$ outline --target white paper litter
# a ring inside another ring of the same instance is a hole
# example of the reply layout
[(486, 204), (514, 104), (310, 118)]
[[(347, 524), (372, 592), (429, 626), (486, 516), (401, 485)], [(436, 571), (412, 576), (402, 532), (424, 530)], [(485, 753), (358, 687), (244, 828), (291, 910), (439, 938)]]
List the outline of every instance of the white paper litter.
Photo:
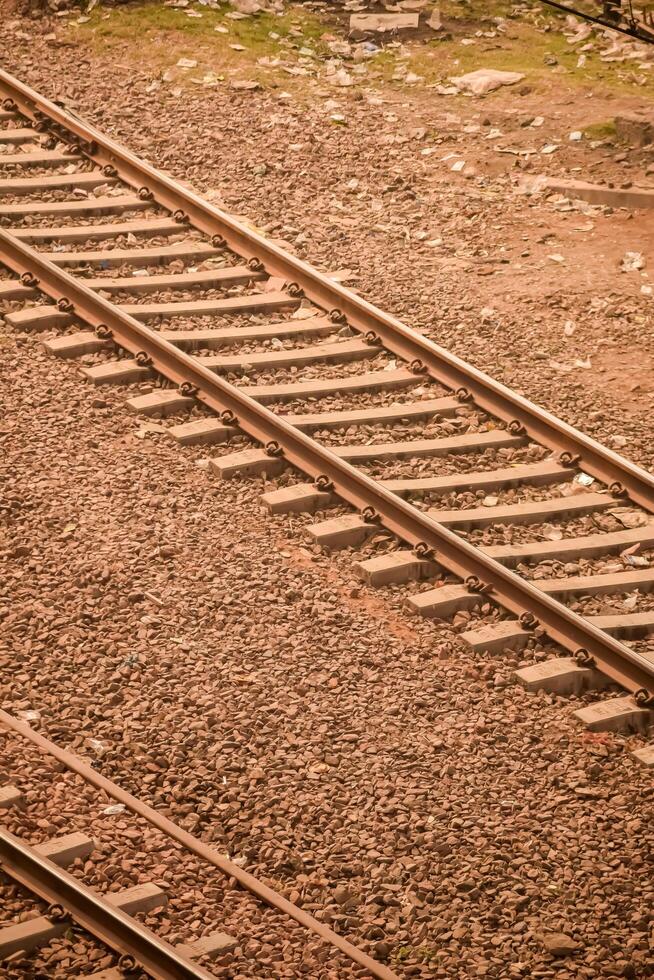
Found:
[(633, 251), (627, 251), (622, 260), (620, 268), (623, 272), (638, 271), (644, 268), (646, 264), (646, 261), (642, 253)]
[(524, 74), (516, 72), (508, 72), (491, 69), (479, 69), (465, 75), (449, 78), (459, 91), (466, 92), (479, 96), (485, 95), (503, 86), (516, 84), (525, 78)]

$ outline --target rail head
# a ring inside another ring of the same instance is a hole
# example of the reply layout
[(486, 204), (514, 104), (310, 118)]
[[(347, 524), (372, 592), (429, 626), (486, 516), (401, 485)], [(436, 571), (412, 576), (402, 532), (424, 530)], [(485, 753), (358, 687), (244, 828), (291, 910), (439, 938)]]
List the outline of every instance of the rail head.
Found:
[(216, 975), (188, 958), (137, 920), (112, 904), (101, 894), (89, 888), (71, 874), (39, 854), (22, 840), (0, 825), (0, 867), (15, 880), (53, 906), (60, 907), (81, 926), (112, 949), (131, 958), (157, 980), (215, 980)]
[(0, 98), (5, 98), (44, 131), (76, 144), (81, 152), (166, 208), (186, 219), (196, 228), (221, 240), (244, 257), (262, 262), (268, 273), (294, 283), (311, 300), (325, 309), (343, 315), (351, 327), (365, 333), (375, 333), (390, 351), (410, 362), (419, 362), (430, 377), (455, 391), (460, 390), (473, 397), (480, 407), (508, 423), (513, 422), (525, 428), (532, 438), (568, 459), (577, 460), (581, 467), (616, 491), (626, 493), (638, 505), (654, 514), (654, 475), (626, 459), (430, 340), (294, 256), (141, 159), (89, 124), (0, 69)]
[(40, 290), (80, 318), (180, 387), (181, 392), (190, 392), (215, 413), (229, 412), (248, 435), (283, 454), (287, 461), (314, 479), (333, 484), (336, 493), (360, 511), (371, 509), (373, 516), (412, 547), (426, 549), (447, 569), (464, 580), (471, 576), (492, 587), (496, 600), (508, 610), (519, 615), (529, 610), (552, 638), (573, 654), (584, 650), (608, 676), (649, 703), (654, 693), (654, 663), (601, 630), (433, 519), (362, 472), (226, 380), (204, 367), (199, 361), (98, 294), (5, 229), (0, 229), (0, 261), (19, 275), (29, 274)]
[(72, 752), (56, 744), (5, 710), (0, 709), (0, 726), (28, 740), (42, 752), (50, 756), (91, 785), (101, 790), (118, 803), (122, 804), (132, 813), (145, 821), (229, 878), (233, 878), (238, 884), (264, 903), (286, 915), (327, 943), (338, 949), (377, 980), (400, 980), (397, 974), (321, 922), (200, 839), (179, 826), (162, 813), (120, 787)]

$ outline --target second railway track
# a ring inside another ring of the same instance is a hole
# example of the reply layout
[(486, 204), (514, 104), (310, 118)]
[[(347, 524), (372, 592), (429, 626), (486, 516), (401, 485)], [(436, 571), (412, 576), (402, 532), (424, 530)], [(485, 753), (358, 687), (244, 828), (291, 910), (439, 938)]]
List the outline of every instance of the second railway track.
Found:
[[(34, 897), (31, 903), (0, 875), (0, 963), (3, 976), (16, 977), (52, 975), (82, 976), (90, 980), (130, 980), (145, 975), (162, 980), (209, 980), (213, 977), (263, 975), (296, 976), (306, 967), (319, 976), (359, 974), (393, 980), (397, 975), (270, 886), (150, 806), (120, 788), (79, 757), (63, 749), (6, 711), (0, 711), (0, 744), (2, 760), (0, 775), (0, 870)], [(41, 915), (32, 913), (39, 899), (47, 902)], [(15, 920), (15, 910), (26, 908), (19, 922)], [(38, 961), (42, 947), (47, 959)], [(164, 924), (157, 918), (166, 909)], [(61, 937), (61, 948), (51, 946)]]
[[(328, 548), (359, 547), (387, 532), (401, 545), (378, 555), (369, 547), (357, 570), (371, 584), (417, 583), (407, 602), (419, 614), (444, 619), (492, 600), (502, 614), (462, 636), (475, 650), (495, 650), (528, 644), (533, 636), (548, 635), (566, 654), (522, 671), (522, 683), (562, 693), (613, 681), (628, 695), (606, 699), (579, 714), (593, 728), (628, 726), (645, 732), (654, 702), (653, 603), (654, 477), (442, 349), (244, 226), (6, 73), (0, 72), (3, 107), (0, 122), (0, 259), (10, 273), (0, 284), (6, 320), (17, 329), (51, 331), (44, 344), (53, 355), (83, 358), (85, 377), (95, 384), (149, 384), (159, 376), (162, 386), (130, 398), (130, 408), (145, 415), (178, 416), (168, 430), (179, 442), (217, 445), (211, 466), (219, 475), (279, 474), (282, 486), (263, 497), (272, 513), (329, 511), (343, 501), (351, 508), (306, 526), (312, 541)], [(244, 432), (262, 447), (232, 453), (228, 441)], [(290, 465), (312, 481), (298, 484), (281, 475)]]

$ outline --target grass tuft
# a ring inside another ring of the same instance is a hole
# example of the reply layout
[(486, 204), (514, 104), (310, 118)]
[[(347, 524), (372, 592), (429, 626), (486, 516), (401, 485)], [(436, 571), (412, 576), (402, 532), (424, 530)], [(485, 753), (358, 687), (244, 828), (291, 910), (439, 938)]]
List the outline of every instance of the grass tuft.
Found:
[(614, 120), (610, 120), (589, 125), (583, 131), (586, 138), (590, 140), (597, 140), (614, 139), (616, 136), (616, 128)]
[[(380, 35), (380, 52), (365, 62), (369, 70), (364, 82), (403, 87), (402, 78), (394, 78), (400, 65), (423, 80), (419, 85), (446, 83), (448, 79), (483, 67), (520, 72), (536, 91), (546, 93), (552, 85), (575, 92), (592, 90), (644, 96), (654, 94), (654, 80), (628, 62), (602, 63), (598, 52), (588, 51), (584, 65), (579, 66), (579, 52), (561, 32), (565, 22), (563, 15), (544, 7), (534, 17), (516, 12), (512, 0), (443, 0), (441, 7), (446, 34), (439, 37), (428, 32), (418, 38), (407, 35), (402, 46), (384, 44)], [(303, 46), (316, 53), (316, 62), (331, 56), (323, 36), (328, 33), (344, 37), (344, 25), (328, 13), (310, 13), (298, 2), (280, 16), (263, 13), (240, 21), (225, 16), (233, 9), (225, 2), (216, 10), (196, 6), (182, 10), (149, 0), (144, 0), (126, 7), (108, 8), (96, 7), (85, 24), (72, 23), (70, 29), (87, 38), (97, 50), (135, 57), (143, 68), (155, 72), (174, 66), (181, 56), (198, 61), (197, 69), (179, 74), (180, 85), (199, 80), (208, 72), (219, 78), (239, 76), (259, 81), (263, 85), (283, 84), (306, 93), (307, 76), (290, 76), (280, 67), (259, 67), (257, 61), (263, 57), (301, 64)], [(203, 14), (199, 17), (188, 17), (188, 10)], [(216, 32), (215, 27), (226, 28), (228, 33)], [(244, 51), (234, 51), (234, 44), (242, 46)], [(496, 30), (501, 17), (502, 31)]]
[[(264, 13), (241, 20), (233, 20), (224, 16), (233, 9), (227, 2), (217, 10), (194, 7), (186, 9), (201, 13), (202, 17), (189, 17), (186, 10), (168, 7), (151, 0), (126, 7), (110, 8), (95, 7), (87, 22), (70, 26), (89, 39), (94, 48), (105, 53), (113, 50), (138, 54), (140, 63), (154, 71), (174, 66), (181, 56), (198, 61), (198, 68), (179, 77), (182, 83), (207, 71), (233, 74), (244, 71), (264, 84), (274, 74), (269, 70), (257, 72), (257, 59), (264, 57), (292, 60), (301, 47), (309, 45), (321, 55), (325, 46), (319, 39), (326, 29), (322, 21), (300, 8), (294, 8), (280, 17)], [(245, 51), (235, 51), (230, 45), (241, 45)], [(226, 28), (228, 33), (217, 32), (216, 27)]]

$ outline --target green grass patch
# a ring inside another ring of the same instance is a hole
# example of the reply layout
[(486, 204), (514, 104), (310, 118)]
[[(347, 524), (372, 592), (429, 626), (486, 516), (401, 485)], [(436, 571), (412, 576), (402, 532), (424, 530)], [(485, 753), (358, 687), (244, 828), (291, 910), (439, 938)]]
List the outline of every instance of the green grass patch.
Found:
[[(446, 36), (443, 40), (437, 35), (407, 46), (411, 57), (401, 59), (410, 71), (424, 78), (424, 84), (445, 83), (449, 77), (460, 75), (482, 68), (519, 72), (526, 76), (525, 82), (542, 91), (554, 84), (562, 88), (603, 90), (623, 94), (651, 95), (654, 91), (654, 79), (637, 69), (637, 62), (607, 63), (600, 61), (599, 51), (585, 52), (585, 61), (579, 66), (580, 45), (570, 45), (562, 32), (566, 17), (551, 8), (534, 6), (535, 18), (524, 15), (511, 15), (514, 4), (500, 0), (487, 3), (477, 0), (465, 4), (445, 1), (441, 9)], [(391, 81), (399, 62), (391, 48), (368, 63), (375, 68), (378, 78), (386, 82)], [(494, 18), (504, 18), (505, 31), (499, 32)], [(483, 36), (495, 32), (495, 37)]]
[[(196, 60), (199, 67), (179, 78), (182, 82), (205, 71), (216, 72), (254, 69), (248, 75), (264, 83), (274, 73), (269, 70), (256, 72), (258, 58), (266, 57), (295, 62), (301, 47), (307, 47), (324, 56), (326, 49), (319, 36), (327, 30), (323, 22), (300, 7), (294, 7), (280, 17), (264, 13), (241, 20), (234, 20), (224, 15), (234, 9), (226, 3), (217, 10), (196, 7), (177, 9), (150, 0), (125, 7), (110, 8), (96, 7), (86, 23), (71, 24), (71, 28), (90, 40), (95, 49), (103, 53), (117, 49), (124, 53), (132, 51), (143, 65), (156, 69), (174, 66), (181, 56)], [(187, 10), (200, 13), (201, 17), (188, 17)], [(242, 45), (244, 51), (235, 51), (230, 45)], [(291, 77), (279, 71), (280, 75), (290, 82)], [(217, 27), (226, 29), (227, 33), (215, 31)]]
[[(303, 98), (310, 92), (307, 75), (291, 76), (281, 67), (264, 67), (256, 63), (262, 58), (277, 59), (293, 66), (309, 55), (301, 51), (307, 48), (317, 56), (309, 62), (319, 69), (323, 59), (333, 57), (322, 37), (326, 33), (347, 37), (343, 17), (337, 22), (332, 15), (310, 13), (298, 2), (279, 17), (263, 13), (238, 21), (225, 16), (233, 9), (225, 2), (217, 11), (195, 5), (185, 9), (170, 8), (154, 0), (145, 0), (126, 6), (106, 8), (98, 5), (84, 24), (71, 23), (69, 30), (86, 39), (100, 55), (117, 54), (154, 73), (173, 67), (181, 56), (198, 61), (197, 69), (178, 73), (178, 84), (188, 85), (209, 73), (218, 78), (247, 78), (265, 85), (284, 85)], [(368, 72), (361, 83), (404, 87), (397, 70), (402, 67), (424, 80), (416, 86), (446, 83), (449, 77), (484, 68), (521, 72), (536, 91), (546, 93), (552, 86), (573, 92), (592, 89), (599, 95), (607, 91), (648, 97), (654, 93), (654, 82), (633, 63), (602, 63), (597, 52), (587, 52), (584, 65), (578, 66), (579, 52), (561, 32), (565, 23), (564, 15), (536, 3), (529, 14), (513, 14), (513, 0), (443, 0), (441, 7), (446, 34), (445, 39), (429, 32), (420, 37), (402, 34), (402, 48), (384, 43), (383, 35), (375, 39), (381, 51), (366, 61)], [(495, 18), (503, 18), (504, 31), (498, 31)], [(188, 17), (188, 11), (200, 13), (202, 17)], [(244, 50), (235, 51), (232, 45), (242, 46)]]
[[(157, 2), (145, 2), (117, 8), (96, 7), (90, 16), (90, 20), (79, 27), (93, 32), (98, 38), (134, 40), (136, 36), (155, 37), (162, 34), (181, 35), (187, 38), (209, 40), (215, 44), (226, 43), (242, 43), (254, 51), (269, 54), (279, 47), (277, 40), (269, 35), (274, 32), (284, 39), (299, 34), (306, 40), (318, 37), (325, 29), (323, 24), (314, 17), (296, 8), (280, 17), (264, 13), (241, 20), (232, 20), (224, 16), (233, 9), (227, 3), (218, 10), (194, 7), (183, 9), (167, 7)], [(216, 33), (215, 27), (227, 27), (229, 35)], [(199, 17), (190, 17), (186, 10), (203, 15)]]
[(584, 128), (583, 132), (586, 138), (590, 140), (597, 140), (614, 139), (616, 136), (616, 129), (614, 120), (609, 120), (602, 122), (592, 124)]

